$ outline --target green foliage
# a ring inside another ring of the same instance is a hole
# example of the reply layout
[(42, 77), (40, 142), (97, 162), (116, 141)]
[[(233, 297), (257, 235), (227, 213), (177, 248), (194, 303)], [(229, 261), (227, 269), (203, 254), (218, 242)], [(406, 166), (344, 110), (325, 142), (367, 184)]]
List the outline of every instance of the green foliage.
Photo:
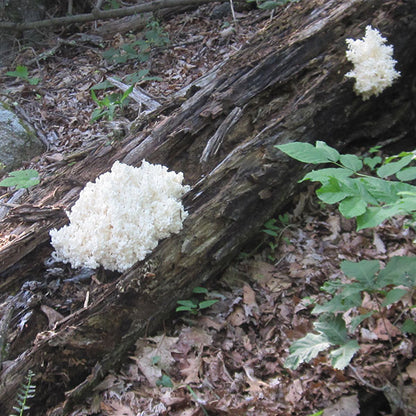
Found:
[(106, 0), (103, 5), (103, 9), (106, 10), (119, 9), (120, 7), (120, 3), (116, 0)]
[(321, 352), (333, 346), (339, 346), (330, 353), (332, 366), (337, 369), (344, 369), (349, 363), (355, 353), (360, 349), (357, 341), (349, 338), (344, 320), (340, 315), (330, 314), (328, 313), (321, 316), (319, 320), (313, 324), (317, 334), (313, 333), (309, 333), (304, 337), (292, 343), (289, 350), (290, 354), (285, 362), (285, 368), (295, 369), (304, 362), (308, 362), (316, 357)]
[(174, 386), (174, 385), (171, 378), (168, 375), (164, 374), (156, 381), (156, 385), (162, 387), (166, 387), (173, 388)]
[(161, 47), (169, 44), (169, 37), (157, 21), (152, 21), (147, 24), (147, 29), (144, 34), (144, 38), (133, 41), (122, 45), (118, 48), (111, 48), (107, 50), (102, 54), (105, 59), (111, 63), (120, 64), (125, 63), (130, 60), (134, 60), (143, 63), (149, 59), (150, 55), (150, 51), (152, 47)]
[[(388, 306), (399, 302), (407, 293), (412, 293), (416, 287), (416, 257), (392, 257), (382, 270), (378, 260), (365, 260), (358, 262), (345, 261), (341, 263), (341, 268), (346, 278), (328, 281), (320, 288), (329, 295), (329, 300), (315, 306), (311, 312), (319, 316), (314, 325), (314, 332), (292, 343), (285, 366), (295, 370), (300, 364), (311, 361), (321, 352), (331, 348), (330, 356), (332, 367), (341, 370), (348, 366), (355, 353), (359, 350), (359, 344), (354, 338), (355, 332), (359, 326), (376, 313), (385, 318)], [(325, 143), (317, 141), (315, 146), (308, 143), (297, 142), (276, 146), (280, 150), (297, 160), (305, 163), (318, 164), (329, 163), (336, 166), (312, 171), (305, 175), (302, 181), (309, 180), (320, 182), (321, 186), (316, 193), (321, 201), (331, 204), (338, 203), (340, 213), (347, 218), (357, 218), (357, 230), (378, 225), (384, 220), (400, 214), (413, 214), (416, 210), (416, 187), (402, 182), (416, 179), (415, 167), (409, 166), (415, 157), (413, 152), (404, 152), (383, 160), (378, 156), (361, 158), (351, 154), (343, 155)], [(416, 321), (407, 317), (401, 328), (403, 333), (416, 334)], [(377, 309), (365, 309), (363, 302), (365, 293), (374, 301)], [(403, 317), (415, 306), (411, 305), (401, 312)], [(344, 319), (343, 315), (347, 310), (350, 318), (348, 324)], [(363, 174), (363, 169), (370, 170), (374, 175)], [(370, 149), (370, 153), (376, 153), (378, 148)], [(394, 175), (397, 180), (386, 180)]]
[[(179, 306), (176, 308), (176, 312), (188, 312), (194, 315), (198, 314), (198, 312), (202, 310), (210, 307), (219, 301), (216, 299), (210, 299), (200, 300), (195, 297), (189, 300), (178, 300), (177, 302)], [(210, 295), (209, 291), (205, 288), (201, 287), (195, 287), (192, 292), (197, 295), (202, 295), (206, 297)]]
[(24, 412), (30, 409), (30, 406), (27, 405), (27, 401), (35, 396), (36, 386), (32, 383), (32, 379), (35, 375), (30, 369), (26, 376), (26, 380), (24, 384), (20, 388), (17, 394), (16, 402), (16, 406), (13, 406), (13, 409), (16, 413), (11, 414), (10, 416), (23, 416)]
[[(309, 333), (303, 338), (296, 341), (290, 346), (290, 354), (285, 364), (288, 368), (294, 369), (304, 362), (308, 362), (314, 358), (321, 352), (331, 347), (338, 346), (330, 354), (332, 364), (334, 368), (343, 369), (347, 366), (355, 353), (359, 348), (358, 343), (351, 337), (358, 326), (375, 313), (384, 314), (386, 307), (399, 301), (407, 294), (416, 287), (416, 257), (393, 257), (388, 263), (384, 269), (380, 270), (380, 263), (376, 260), (364, 260), (357, 263), (347, 261), (341, 262), (341, 269), (349, 279), (347, 282), (340, 279), (326, 282), (321, 289), (330, 294), (332, 299), (324, 303), (316, 305), (311, 313), (320, 315), (318, 320), (314, 324), (314, 329), (319, 334)], [(378, 306), (377, 310), (367, 310), (362, 307), (362, 303), (365, 293), (370, 294)], [(348, 326), (341, 314), (353, 308), (357, 311)], [(402, 328), (403, 332), (410, 332), (416, 328), (416, 324), (413, 320), (407, 319)]]
[[(275, 251), (278, 246), (283, 234), (285, 230), (289, 225), (290, 221), (289, 215), (290, 214), (286, 213), (282, 215), (278, 215), (278, 219), (273, 218), (268, 220), (263, 227), (262, 232), (271, 237), (271, 241), (267, 242), (271, 252), (268, 256), (269, 260), (274, 261), (276, 260), (274, 254)], [(287, 238), (283, 237), (283, 241), (287, 244), (291, 243)]]
[(117, 109), (121, 109), (128, 104), (128, 98), (134, 88), (134, 84), (141, 82), (152, 80), (160, 80), (159, 77), (148, 76), (149, 70), (140, 70), (131, 74), (129, 74), (120, 79), (117, 77), (114, 78), (132, 86), (123, 93), (116, 93), (112, 92), (106, 95), (102, 98), (98, 98), (95, 91), (104, 90), (115, 87), (111, 82), (112, 81), (106, 80), (91, 87), (91, 93), (93, 101), (97, 104), (98, 108), (94, 110), (91, 116), (91, 122), (97, 121), (101, 118), (105, 118), (109, 120), (113, 120)]
[(40, 82), (40, 78), (34, 77), (29, 77), (28, 70), (27, 66), (17, 65), (15, 71), (12, 71), (6, 72), (6, 75), (13, 77), (19, 78), (27, 82), (31, 85), (35, 86), (36, 85)]
[[(151, 70), (145, 69), (137, 71), (131, 74), (126, 75), (121, 78), (114, 76), (115, 79), (128, 84), (132, 85), (140, 82), (151, 81), (155, 80), (158, 81), (162, 78), (153, 76), (148, 76), (149, 71)], [(106, 80), (93, 86), (90, 90), (104, 90), (115, 87), (110, 80)]]
[(91, 89), (91, 93), (93, 101), (97, 104), (98, 108), (94, 110), (91, 116), (91, 122), (97, 121), (101, 118), (105, 118), (109, 120), (114, 120), (116, 109), (122, 108), (127, 105), (128, 101), (127, 99), (133, 89), (133, 85), (123, 93), (112, 93), (107, 95), (100, 99), (96, 95), (94, 89)]
[[(320, 182), (321, 186), (317, 191), (318, 198), (322, 201), (329, 204), (338, 203), (341, 214), (347, 218), (357, 218), (357, 230), (377, 226), (385, 220), (396, 215), (405, 215), (413, 212), (416, 205), (416, 186), (404, 182), (416, 179), (416, 166), (409, 166), (415, 157), (413, 152), (403, 152), (398, 155), (385, 159), (382, 165), (377, 168), (381, 161), (380, 157), (363, 158), (350, 154), (343, 155), (323, 142), (319, 141), (315, 145), (297, 142), (276, 146), (280, 150), (295, 159), (304, 163), (317, 164), (329, 163), (336, 166), (312, 171), (305, 175), (302, 181), (308, 180)], [(374, 173), (371, 175), (366, 174), (362, 171), (365, 167)], [(389, 180), (385, 179), (394, 176), (398, 180)]]
[(30, 169), (22, 170), (10, 172), (8, 177), (4, 179), (0, 182), (0, 187), (16, 187), (16, 189), (28, 188), (33, 186), (39, 184), (40, 181), (39, 174), (36, 170)]
[(414, 320), (407, 318), (409, 319), (406, 319), (401, 328), (402, 332), (408, 334), (416, 335), (416, 323)]

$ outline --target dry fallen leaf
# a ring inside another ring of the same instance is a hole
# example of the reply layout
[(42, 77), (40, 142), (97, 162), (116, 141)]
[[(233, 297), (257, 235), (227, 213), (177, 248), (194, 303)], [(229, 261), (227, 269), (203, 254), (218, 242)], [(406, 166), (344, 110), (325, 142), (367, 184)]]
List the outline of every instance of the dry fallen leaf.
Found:
[(376, 323), (376, 328), (372, 330), (380, 340), (386, 341), (390, 339), (390, 338), (394, 338), (400, 335), (401, 333), (400, 329), (395, 326), (387, 319), (379, 318)]
[(183, 383), (187, 385), (193, 383), (200, 383), (200, 379), (199, 374), (201, 370), (202, 366), (202, 358), (201, 355), (186, 359), (181, 361), (184, 366), (180, 371), (182, 375), (186, 377)]
[(268, 387), (268, 384), (256, 378), (253, 374), (254, 373), (253, 369), (246, 366), (242, 366), (247, 376), (246, 381), (249, 385), (249, 387), (245, 390), (247, 391), (253, 394), (254, 394), (258, 393), (262, 391), (262, 387)]
[(407, 366), (406, 371), (409, 376), (413, 381), (414, 382), (416, 382), (416, 360), (414, 360)]
[(304, 395), (304, 389), (301, 380), (297, 379), (295, 379), (290, 385), (287, 393), (285, 399), (290, 403), (295, 404), (301, 400)]
[(232, 326), (238, 327), (242, 325), (243, 323), (247, 322), (247, 318), (242, 307), (241, 306), (237, 306), (234, 310), (229, 316), (227, 320)]
[(47, 316), (48, 320), (48, 326), (50, 330), (54, 327), (55, 323), (63, 319), (64, 317), (63, 315), (56, 311), (52, 308), (46, 305), (41, 305), (40, 309), (41, 309), (43, 313)]
[(381, 253), (382, 254), (386, 253), (386, 248), (384, 243), (378, 233), (374, 232), (373, 240), (373, 244), (374, 244), (377, 250), (377, 253)]
[(354, 395), (350, 396), (342, 396), (337, 402), (332, 405), (327, 407), (324, 411), (323, 416), (355, 416), (360, 414), (358, 395)]
[(115, 400), (108, 403), (106, 403), (102, 402), (100, 406), (101, 406), (101, 410), (105, 416), (136, 416), (136, 413), (131, 410), (131, 408)]
[(324, 241), (333, 241), (339, 238), (339, 236), (341, 229), (340, 217), (337, 215), (332, 215), (328, 217), (327, 222), (331, 235), (328, 236), (323, 238)]
[(151, 338), (139, 339), (136, 343), (136, 350), (135, 355), (130, 357), (137, 365), (137, 366), (152, 386), (156, 386), (156, 382), (162, 375), (162, 370), (168, 373), (171, 367), (175, 362), (174, 358), (171, 356), (178, 339), (177, 337), (168, 337), (163, 335)]

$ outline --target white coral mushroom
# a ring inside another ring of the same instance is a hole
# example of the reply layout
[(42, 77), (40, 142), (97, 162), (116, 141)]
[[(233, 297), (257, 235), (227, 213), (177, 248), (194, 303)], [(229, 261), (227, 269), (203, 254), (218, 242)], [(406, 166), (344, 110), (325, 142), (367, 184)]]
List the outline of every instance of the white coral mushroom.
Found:
[(96, 179), (95, 183), (89, 182), (81, 192), (78, 200), (68, 214), (71, 223), (58, 230), (50, 230), (51, 242), (55, 249), (54, 256), (57, 260), (71, 263), (72, 267), (84, 266), (94, 268), (100, 265), (109, 270), (125, 271), (136, 262), (141, 260), (157, 246), (159, 240), (181, 230), (183, 221), (188, 215), (179, 199), (190, 187), (182, 185), (183, 173), (169, 172), (165, 166), (151, 164), (143, 161), (139, 169), (116, 161), (110, 171), (103, 174)]
[(392, 85), (393, 81), (400, 76), (400, 72), (396, 71), (394, 67), (397, 62), (392, 58), (393, 52), (393, 46), (385, 44), (387, 40), (383, 37), (378, 30), (368, 25), (366, 31), (364, 38), (356, 40), (350, 39), (346, 39), (348, 47), (346, 54), (347, 59), (354, 64), (354, 69), (346, 74), (346, 77), (355, 78), (356, 81), (354, 87), (356, 93), (362, 95), (363, 100), (367, 100), (372, 95), (378, 95), (386, 88)]

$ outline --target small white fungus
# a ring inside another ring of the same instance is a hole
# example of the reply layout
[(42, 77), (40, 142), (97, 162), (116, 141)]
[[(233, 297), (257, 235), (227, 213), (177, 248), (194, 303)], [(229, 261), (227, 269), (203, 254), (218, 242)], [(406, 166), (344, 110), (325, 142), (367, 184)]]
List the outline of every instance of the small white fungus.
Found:
[(356, 81), (354, 87), (355, 92), (362, 95), (363, 100), (367, 100), (372, 95), (378, 95), (386, 88), (392, 85), (393, 81), (400, 76), (400, 72), (396, 71), (394, 67), (397, 61), (392, 58), (393, 52), (393, 46), (384, 44), (388, 41), (382, 36), (378, 30), (368, 25), (366, 31), (364, 38), (356, 40), (350, 39), (346, 39), (348, 47), (346, 54), (347, 59), (354, 64), (354, 69), (346, 74), (346, 77), (355, 78)]
[(138, 261), (143, 259), (158, 245), (158, 241), (182, 230), (182, 222), (187, 216), (180, 199), (190, 186), (182, 186), (183, 174), (168, 171), (167, 166), (155, 165), (143, 161), (139, 169), (116, 161), (110, 171), (99, 176), (95, 182), (89, 182), (81, 192), (78, 200), (68, 214), (70, 223), (58, 230), (50, 230), (51, 242), (55, 250), (53, 254), (56, 259), (71, 264), (73, 268), (82, 266), (93, 268), (101, 266), (109, 270), (125, 271)]

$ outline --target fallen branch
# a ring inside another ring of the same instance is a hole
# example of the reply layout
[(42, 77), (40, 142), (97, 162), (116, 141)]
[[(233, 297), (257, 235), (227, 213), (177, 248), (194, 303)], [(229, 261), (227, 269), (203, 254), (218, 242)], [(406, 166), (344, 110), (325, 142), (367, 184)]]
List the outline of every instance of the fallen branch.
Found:
[[(131, 98), (136, 102), (141, 105), (145, 105), (147, 108), (147, 112), (152, 112), (162, 105), (149, 95), (149, 94), (139, 87), (134, 87), (132, 91), (129, 96)], [(108, 77), (108, 81), (109, 81), (115, 86), (120, 88), (124, 93), (130, 86), (112, 77)]]
[(172, 8), (181, 6), (196, 5), (218, 1), (216, 0), (155, 0), (142, 4), (118, 9), (104, 10), (100, 10), (95, 7), (91, 13), (74, 15), (54, 18), (30, 22), (19, 23), (4, 21), (0, 21), (0, 29), (6, 29), (19, 31), (39, 28), (94, 21), (99, 20), (104, 20), (113, 18), (117, 18), (154, 11), (167, 8)]

